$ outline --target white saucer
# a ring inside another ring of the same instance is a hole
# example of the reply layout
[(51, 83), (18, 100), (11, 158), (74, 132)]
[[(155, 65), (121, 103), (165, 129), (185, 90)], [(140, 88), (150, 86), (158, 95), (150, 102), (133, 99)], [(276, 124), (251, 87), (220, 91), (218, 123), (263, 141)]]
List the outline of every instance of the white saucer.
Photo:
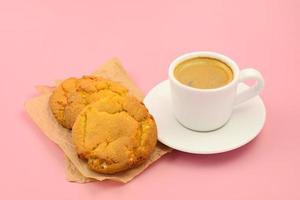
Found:
[[(262, 100), (259, 96), (252, 99), (236, 107), (234, 110), (231, 118), (225, 126), (217, 130), (209, 132), (198, 132), (185, 128), (179, 123), (177, 121), (173, 115), (171, 108), (171, 100), (168, 79), (155, 86), (147, 95), (144, 100), (145, 105), (147, 106), (150, 112), (154, 117), (156, 121), (158, 130), (158, 140), (164, 144), (172, 148), (185, 152), (199, 154), (209, 154), (225, 152), (238, 148), (246, 144), (255, 138), (260, 132), (265, 122), (266, 113), (264, 104)], [(242, 83), (237, 90), (243, 90), (249, 87), (247, 85)]]

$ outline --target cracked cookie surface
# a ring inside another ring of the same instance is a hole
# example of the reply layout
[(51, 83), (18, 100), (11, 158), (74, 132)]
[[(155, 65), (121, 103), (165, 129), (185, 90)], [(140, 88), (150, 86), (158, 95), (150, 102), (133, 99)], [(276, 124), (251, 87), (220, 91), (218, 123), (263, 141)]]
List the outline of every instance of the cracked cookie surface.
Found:
[(157, 141), (157, 131), (155, 122), (153, 118), (149, 113), (146, 107), (134, 97), (126, 95), (120, 95), (116, 93), (111, 93), (106, 95), (106, 98), (102, 98), (95, 102), (89, 105), (80, 113), (75, 122), (72, 131), (73, 142), (79, 157), (86, 160), (89, 168), (97, 172), (107, 174), (111, 174), (123, 171), (137, 166), (145, 161), (150, 156), (154, 149)]
[(108, 94), (113, 93), (120, 95), (125, 95), (129, 92), (126, 88), (117, 83), (100, 77), (92, 76), (84, 76), (81, 78), (70, 78), (63, 81), (54, 91), (49, 100), (50, 107), (54, 116), (60, 124), (66, 128), (71, 129), (79, 113), (88, 105), (93, 102), (97, 101), (98, 99), (105, 98)]

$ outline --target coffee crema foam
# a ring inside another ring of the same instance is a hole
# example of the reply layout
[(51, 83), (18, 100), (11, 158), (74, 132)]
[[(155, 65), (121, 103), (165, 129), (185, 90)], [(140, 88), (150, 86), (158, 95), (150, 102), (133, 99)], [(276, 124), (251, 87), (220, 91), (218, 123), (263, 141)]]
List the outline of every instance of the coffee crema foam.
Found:
[(233, 80), (233, 71), (228, 65), (221, 61), (213, 58), (205, 57), (195, 57), (197, 58), (192, 58), (184, 61), (180, 63), (175, 67), (174, 74), (175, 78), (179, 81), (185, 85), (196, 88), (203, 89), (211, 89), (221, 87), (227, 84)]

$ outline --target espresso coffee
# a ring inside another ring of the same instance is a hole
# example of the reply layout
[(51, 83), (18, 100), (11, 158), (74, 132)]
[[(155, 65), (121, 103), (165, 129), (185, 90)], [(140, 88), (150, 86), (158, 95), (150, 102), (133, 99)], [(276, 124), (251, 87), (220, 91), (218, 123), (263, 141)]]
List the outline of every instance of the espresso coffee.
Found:
[(182, 62), (177, 65), (174, 71), (174, 75), (176, 79), (185, 85), (196, 88), (203, 89), (211, 89), (221, 87), (227, 84), (233, 80), (233, 72), (229, 66), (223, 62), (219, 60), (213, 58), (205, 57), (197, 57), (186, 60)]

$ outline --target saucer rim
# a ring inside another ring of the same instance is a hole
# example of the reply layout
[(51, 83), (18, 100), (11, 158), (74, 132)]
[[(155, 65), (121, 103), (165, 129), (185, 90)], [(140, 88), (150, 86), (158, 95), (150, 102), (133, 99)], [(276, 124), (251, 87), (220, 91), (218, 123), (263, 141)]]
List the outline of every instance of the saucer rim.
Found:
[[(160, 134), (156, 134), (158, 135), (158, 140), (163, 144), (176, 150), (183, 152), (194, 154), (216, 154), (228, 152), (239, 148), (249, 143), (257, 137), (262, 131), (265, 125), (266, 119), (266, 108), (264, 103), (261, 97), (259, 95), (255, 98), (259, 98), (258, 99), (262, 105), (262, 111), (261, 115), (263, 115), (262, 125), (259, 130), (255, 131), (258, 132), (255, 134), (247, 140), (239, 144), (226, 149), (226, 148), (221, 150), (211, 151), (202, 151), (204, 150), (198, 151), (193, 151), (189, 149), (186, 149), (185, 146), (175, 146), (169, 143), (160, 137)], [(165, 82), (169, 82), (168, 78), (167, 80), (162, 81), (155, 85), (147, 94), (144, 99), (145, 101), (148, 96), (157, 86), (165, 83), (166, 84)], [(204, 132), (208, 134), (223, 128), (227, 125), (225, 123), (225, 125), (221, 127), (218, 129), (206, 132)], [(244, 83), (239, 83), (247, 87), (249, 87), (248, 85)], [(178, 119), (174, 119), (180, 124), (181, 127), (182, 125), (176, 120)], [(189, 129), (191, 131), (196, 132), (198, 131), (196, 131)], [(227, 123), (231, 120), (229, 119), (226, 123)], [(183, 126), (185, 129), (186, 127)]]

